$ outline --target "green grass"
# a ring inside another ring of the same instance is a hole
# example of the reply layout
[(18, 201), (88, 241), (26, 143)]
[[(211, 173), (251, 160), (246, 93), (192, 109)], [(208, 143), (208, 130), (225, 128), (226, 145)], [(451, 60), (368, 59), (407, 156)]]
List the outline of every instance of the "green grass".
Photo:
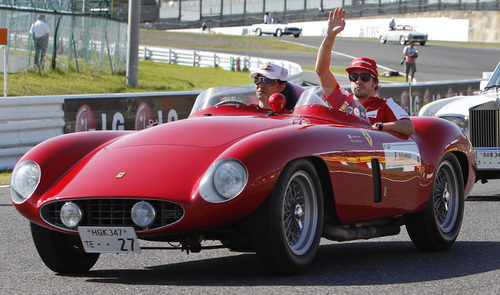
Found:
[[(134, 88), (126, 83), (126, 78), (124, 74), (117, 74), (113, 75), (106, 73), (87, 71), (78, 72), (74, 69), (62, 70), (45, 70), (39, 75), (38, 71), (32, 71), (8, 74), (7, 96), (14, 96), (63, 95), (72, 94), (117, 93), (144, 92), (162, 92), (203, 89), (219, 85), (239, 85), (251, 83), (248, 72), (232, 72), (217, 68), (196, 68), (149, 61), (139, 61), (138, 87)], [(0, 80), (3, 80), (3, 74), (0, 74)], [(3, 82), (0, 86), (3, 93)]]
[(10, 183), (11, 173), (11, 171), (3, 170), (1, 171), (0, 172), (0, 185), (5, 185)]

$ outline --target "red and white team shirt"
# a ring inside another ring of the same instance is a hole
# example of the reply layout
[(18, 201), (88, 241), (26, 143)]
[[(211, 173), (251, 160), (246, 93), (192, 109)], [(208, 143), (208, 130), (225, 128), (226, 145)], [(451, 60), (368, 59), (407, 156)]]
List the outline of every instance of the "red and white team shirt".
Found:
[[(409, 116), (407, 112), (391, 99), (384, 99), (377, 97), (370, 97), (368, 101), (362, 104), (366, 111), (366, 115), (372, 125), (378, 122), (384, 123), (396, 121), (404, 119), (409, 119)], [(323, 93), (323, 96), (330, 104), (334, 108), (339, 108), (346, 102), (353, 100), (354, 96), (338, 85), (337, 87), (327, 98)]]

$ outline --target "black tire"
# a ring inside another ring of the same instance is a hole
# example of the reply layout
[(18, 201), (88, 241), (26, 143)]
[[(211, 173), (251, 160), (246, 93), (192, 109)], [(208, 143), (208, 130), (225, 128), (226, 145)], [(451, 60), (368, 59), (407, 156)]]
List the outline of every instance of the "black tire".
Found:
[(86, 253), (77, 235), (75, 236), (58, 232), (45, 228), (33, 223), (30, 223), (31, 231), (34, 242), (39, 255), (46, 266), (54, 272), (64, 274), (77, 274), (84, 273), (90, 270), (98, 260), (100, 254), (96, 253)]
[(420, 45), (423, 46), (424, 46), (426, 42), (424, 41), (425, 42), (420, 42)]
[(256, 29), (256, 34), (259, 36), (263, 35), (262, 34), (262, 30), (259, 28)]
[(276, 38), (277, 37), (281, 37), (282, 35), (282, 30), (281, 29), (277, 29), (275, 33)]
[(446, 154), (441, 160), (436, 170), (428, 203), (423, 212), (406, 216), (405, 217), (406, 228), (411, 239), (416, 248), (423, 251), (441, 251), (450, 249), (453, 245), (459, 233), (463, 219), (464, 205), (464, 184), (461, 169), (457, 158), (451, 154)]
[(250, 217), (250, 231), (253, 245), (262, 263), (272, 274), (281, 275), (290, 275), (302, 273), (313, 260), (317, 251), (321, 237), (323, 222), (323, 199), (321, 185), (318, 174), (311, 162), (303, 159), (289, 163), (283, 170), (271, 194), (266, 200)]
[(293, 35), (295, 38), (299, 38), (300, 34), (295, 34)]

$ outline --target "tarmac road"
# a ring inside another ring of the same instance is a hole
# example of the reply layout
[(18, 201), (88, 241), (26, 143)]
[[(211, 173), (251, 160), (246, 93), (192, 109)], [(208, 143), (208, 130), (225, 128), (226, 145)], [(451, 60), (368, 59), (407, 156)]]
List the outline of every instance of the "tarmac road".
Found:
[(43, 265), (32, 242), (28, 222), (13, 207), (6, 187), (0, 188), (0, 260), (0, 290), (2, 294), (224, 294), (470, 294), (500, 294), (500, 237), (498, 224), (500, 224), (500, 181), (492, 181), (484, 185), (476, 185), (466, 202), (465, 216), (460, 236), (451, 251), (436, 253), (423, 253), (415, 250), (403, 227), (401, 235), (376, 239), (339, 243), (323, 240), (315, 261), (304, 275), (289, 277), (276, 277), (267, 275), (261, 267), (255, 254), (236, 253), (225, 250), (205, 250), (187, 255), (180, 251), (145, 250), (136, 255), (103, 254), (90, 273), (80, 276), (61, 276), (55, 274)]
[[(493, 72), (500, 59), (500, 48), (492, 48), (465, 46), (454, 46), (425, 44), (425, 46), (415, 45), (420, 54), (416, 62), (417, 66), (416, 78), (417, 82), (466, 80), (475, 79), (482, 79), (482, 72)], [(367, 56), (375, 59), (379, 67), (404, 73), (404, 66), (400, 64), (404, 46), (397, 43), (382, 44), (378, 42), (372, 42), (364, 40), (339, 39), (334, 42), (331, 65), (347, 67), (352, 59), (359, 56)], [(316, 53), (277, 52), (263, 51), (249, 51), (247, 55), (252, 56), (293, 61), (303, 66), (314, 66), (316, 58)], [(299, 43), (318, 48), (322, 42), (322, 37), (305, 37), (295, 38), (283, 35), (282, 40)], [(306, 70), (303, 75), (304, 81), (318, 83), (316, 73)], [(232, 52), (245, 55), (247, 51), (232, 51), (224, 50), (224, 52)], [(339, 83), (343, 85), (350, 83), (346, 80)], [(269, 36), (263, 36), (260, 38), (277, 38)]]

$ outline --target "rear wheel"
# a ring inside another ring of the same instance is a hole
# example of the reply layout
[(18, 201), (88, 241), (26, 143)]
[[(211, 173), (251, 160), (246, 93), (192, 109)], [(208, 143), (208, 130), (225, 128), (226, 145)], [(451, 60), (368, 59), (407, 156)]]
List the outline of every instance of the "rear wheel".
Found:
[(436, 170), (431, 193), (428, 203), (424, 211), (416, 214), (405, 216), (406, 227), (411, 240), (418, 249), (424, 251), (439, 251), (451, 248), (459, 234), (463, 218), (464, 204), (464, 185), (460, 166), (456, 157), (451, 154), (446, 154), (440, 162)]
[(407, 42), (405, 37), (404, 36), (400, 36), (400, 43), (401, 45), (405, 45)]
[(385, 44), (387, 41), (388, 40), (384, 37), (380, 37), (380, 43)]
[(424, 41), (425, 42), (420, 42), (420, 45), (423, 46), (424, 46), (426, 42)]
[(250, 227), (252, 242), (259, 257), (264, 265), (271, 273), (283, 275), (297, 274), (303, 272), (313, 260), (320, 242), (323, 220), (323, 200), (321, 186), (318, 175), (313, 165), (308, 160), (297, 160), (287, 165), (282, 172), (275, 187), (270, 195), (262, 205), (250, 216)]
[(84, 273), (91, 269), (97, 261), (99, 257), (99, 253), (86, 253), (81, 242), (77, 236), (62, 233), (42, 227), (34, 223), (30, 223), (31, 231), (34, 242), (39, 255), (46, 266), (54, 272), (65, 274), (73, 274)]

